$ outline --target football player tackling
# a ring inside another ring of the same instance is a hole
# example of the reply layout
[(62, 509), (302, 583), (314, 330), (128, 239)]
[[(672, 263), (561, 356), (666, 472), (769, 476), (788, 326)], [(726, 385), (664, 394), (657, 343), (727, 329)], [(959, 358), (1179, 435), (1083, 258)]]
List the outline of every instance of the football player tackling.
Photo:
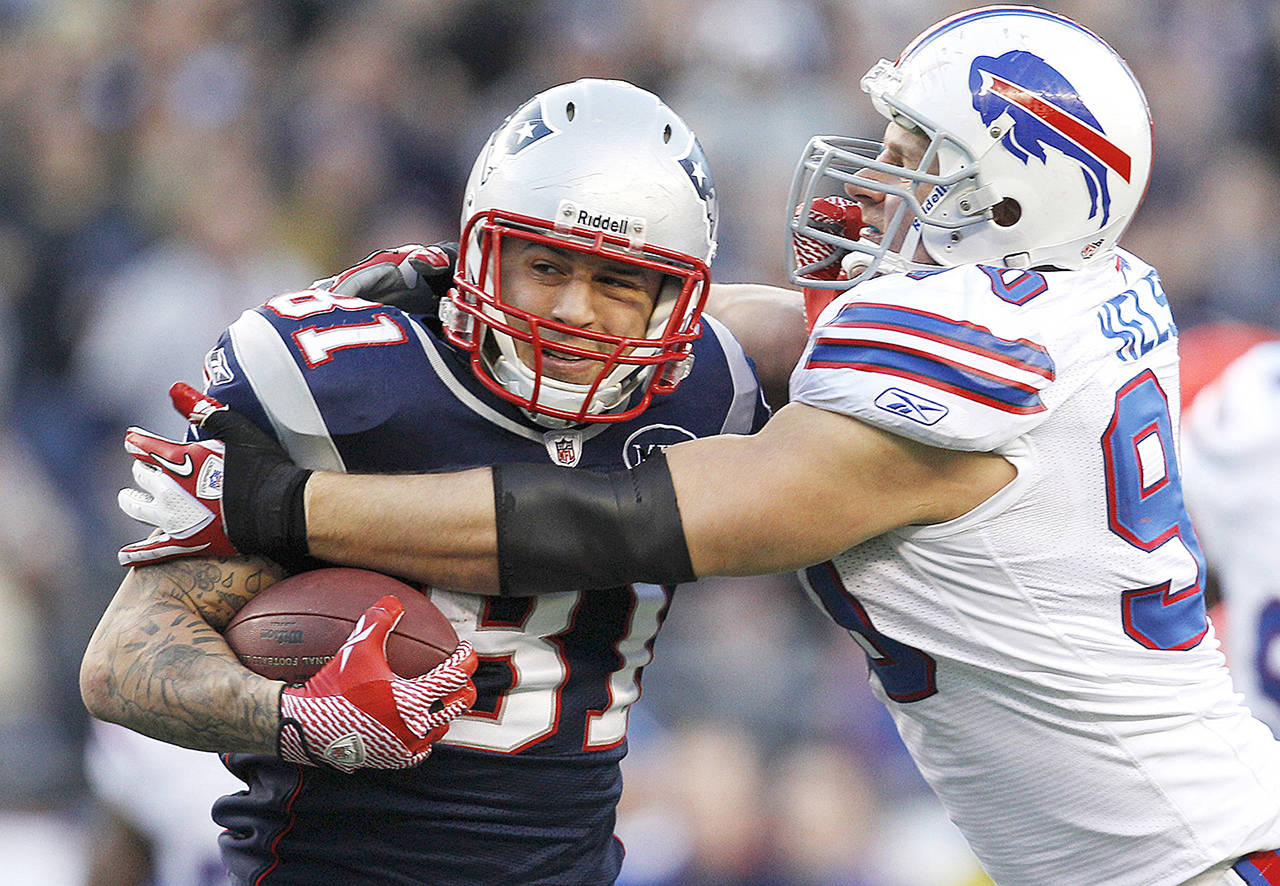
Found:
[[(521, 106), (494, 132), (476, 160), (466, 191), (457, 276), (447, 272), (453, 256), (436, 247), (380, 253), (317, 288), (277, 296), (233, 323), (206, 359), (207, 392), (243, 412), (310, 469), (414, 473), (510, 462), (544, 463), (563, 473), (622, 471), (677, 441), (756, 430), (769, 414), (751, 366), (726, 327), (703, 315), (718, 222), (714, 186), (699, 144), (684, 121), (653, 95), (621, 81), (584, 80), (550, 89)], [(81, 684), (92, 712), (169, 741), (234, 754), (228, 764), (249, 788), (215, 804), (225, 859), (237, 883), (608, 884), (617, 878), (623, 849), (613, 835), (628, 717), (674, 589), (626, 582), (596, 594), (541, 583), (544, 595), (494, 598), (433, 588), (430, 594), (478, 656), (475, 710), (456, 718), (425, 763), (407, 771), (380, 771), (420, 763), (434, 733), (404, 754), (349, 773), (297, 765), (323, 756), (292, 709), (292, 693), (241, 668), (212, 629), (279, 572), (264, 561), (188, 559), (137, 568), (127, 577), (87, 650)], [(232, 552), (201, 533), (155, 537), (131, 550), (132, 560)], [(427, 286), (412, 287), (419, 302), (403, 310), (349, 293), (376, 294), (390, 278), (406, 284), (422, 272), (457, 286), (442, 299)], [(128, 445), (155, 467), (139, 481), (149, 483), (184, 458), (177, 445), (135, 430)], [(215, 469), (219, 455), (202, 443), (188, 481)], [(275, 550), (279, 561), (304, 566), (305, 560)]]
[[(676, 445), (632, 471), (602, 478), (521, 465), (411, 478), (304, 474), (281, 458), (243, 444), (243, 420), (218, 412), (227, 440), (227, 482), (221, 503), (227, 534), (243, 551), (303, 551), (335, 562), (388, 567), (439, 584), (517, 595), (544, 589), (552, 577), (586, 587), (801, 569), (818, 603), (867, 650), (873, 683), (927, 781), (999, 886), (1221, 886), (1280, 882), (1280, 745), (1236, 696), (1203, 606), (1204, 560), (1182, 502), (1178, 456), (1178, 335), (1156, 271), (1116, 245), (1145, 193), (1151, 165), (1151, 126), (1145, 96), (1124, 61), (1096, 35), (1059, 15), (1028, 7), (985, 7), (941, 21), (867, 74), (861, 86), (887, 121), (883, 142), (816, 137), (800, 158), (789, 215), (801, 286), (837, 294), (820, 315), (791, 380), (791, 401), (755, 436), (709, 438)], [(255, 478), (280, 473), (296, 483), (289, 507), (253, 494)]]

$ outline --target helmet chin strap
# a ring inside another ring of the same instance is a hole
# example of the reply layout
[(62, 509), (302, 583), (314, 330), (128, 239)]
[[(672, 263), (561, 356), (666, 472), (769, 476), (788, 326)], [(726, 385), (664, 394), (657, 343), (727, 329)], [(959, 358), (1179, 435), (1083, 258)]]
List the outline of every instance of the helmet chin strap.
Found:
[[(538, 400), (532, 400), (536, 381), (534, 372), (517, 357), (501, 348), (498, 354), (488, 362), (495, 380), (505, 388), (534, 404), (569, 412), (578, 412), (582, 409), (591, 386), (563, 382), (543, 376), (538, 389)], [(628, 396), (645, 380), (652, 367), (643, 367), (621, 379), (604, 383), (596, 390), (585, 410), (586, 415), (605, 413), (623, 404)], [(535, 423), (554, 429), (562, 429), (579, 424), (571, 420), (545, 414), (523, 406), (522, 410)]]

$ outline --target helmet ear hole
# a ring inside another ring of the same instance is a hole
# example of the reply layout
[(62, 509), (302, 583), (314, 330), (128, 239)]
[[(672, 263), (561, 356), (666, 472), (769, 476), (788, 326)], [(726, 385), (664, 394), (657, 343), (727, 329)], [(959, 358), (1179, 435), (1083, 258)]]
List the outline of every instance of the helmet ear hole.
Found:
[(1014, 225), (1020, 220), (1022, 213), (1021, 205), (1018, 201), (1010, 197), (1006, 197), (992, 207), (993, 222), (1000, 227), (1008, 227)]
[(574, 119), (576, 111), (575, 104), (572, 102), (568, 102), (565, 109), (566, 117), (570, 122)]

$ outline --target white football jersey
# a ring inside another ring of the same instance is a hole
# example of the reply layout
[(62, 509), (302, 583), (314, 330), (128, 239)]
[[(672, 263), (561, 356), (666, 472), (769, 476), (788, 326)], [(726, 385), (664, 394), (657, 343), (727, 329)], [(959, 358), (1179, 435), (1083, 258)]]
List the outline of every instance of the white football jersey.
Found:
[(1230, 364), (1217, 380), (1202, 390), (1191, 404), (1182, 434), (1187, 504), (1210, 561), (1217, 572), (1227, 606), (1228, 624), (1225, 641), (1235, 685), (1245, 694), (1247, 705), (1280, 736), (1280, 342), (1258, 345)]
[(821, 606), (869, 652), (873, 688), (887, 706), (924, 777), (999, 886), (1159, 886), (1179, 883), (1229, 858), (1280, 846), (1280, 745), (1236, 696), (1203, 604), (1204, 561), (1183, 506), (1177, 455), (1178, 387), (1176, 328), (1154, 269), (1122, 251), (1113, 263), (1083, 271), (1042, 273), (970, 266), (873, 279), (846, 293), (823, 311), (790, 383), (792, 400), (844, 414), (935, 447), (999, 452), (1017, 468), (1017, 478), (981, 506), (948, 523), (893, 530), (804, 573)]

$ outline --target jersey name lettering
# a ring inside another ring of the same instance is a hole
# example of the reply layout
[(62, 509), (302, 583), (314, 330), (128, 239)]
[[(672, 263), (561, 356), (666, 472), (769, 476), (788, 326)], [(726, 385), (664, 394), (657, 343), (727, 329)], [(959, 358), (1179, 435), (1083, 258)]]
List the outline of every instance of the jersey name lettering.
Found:
[(1177, 333), (1168, 301), (1154, 269), (1143, 277), (1137, 285), (1108, 300), (1099, 308), (1098, 317), (1103, 334), (1119, 342), (1116, 353), (1121, 361), (1130, 362), (1137, 360)]

